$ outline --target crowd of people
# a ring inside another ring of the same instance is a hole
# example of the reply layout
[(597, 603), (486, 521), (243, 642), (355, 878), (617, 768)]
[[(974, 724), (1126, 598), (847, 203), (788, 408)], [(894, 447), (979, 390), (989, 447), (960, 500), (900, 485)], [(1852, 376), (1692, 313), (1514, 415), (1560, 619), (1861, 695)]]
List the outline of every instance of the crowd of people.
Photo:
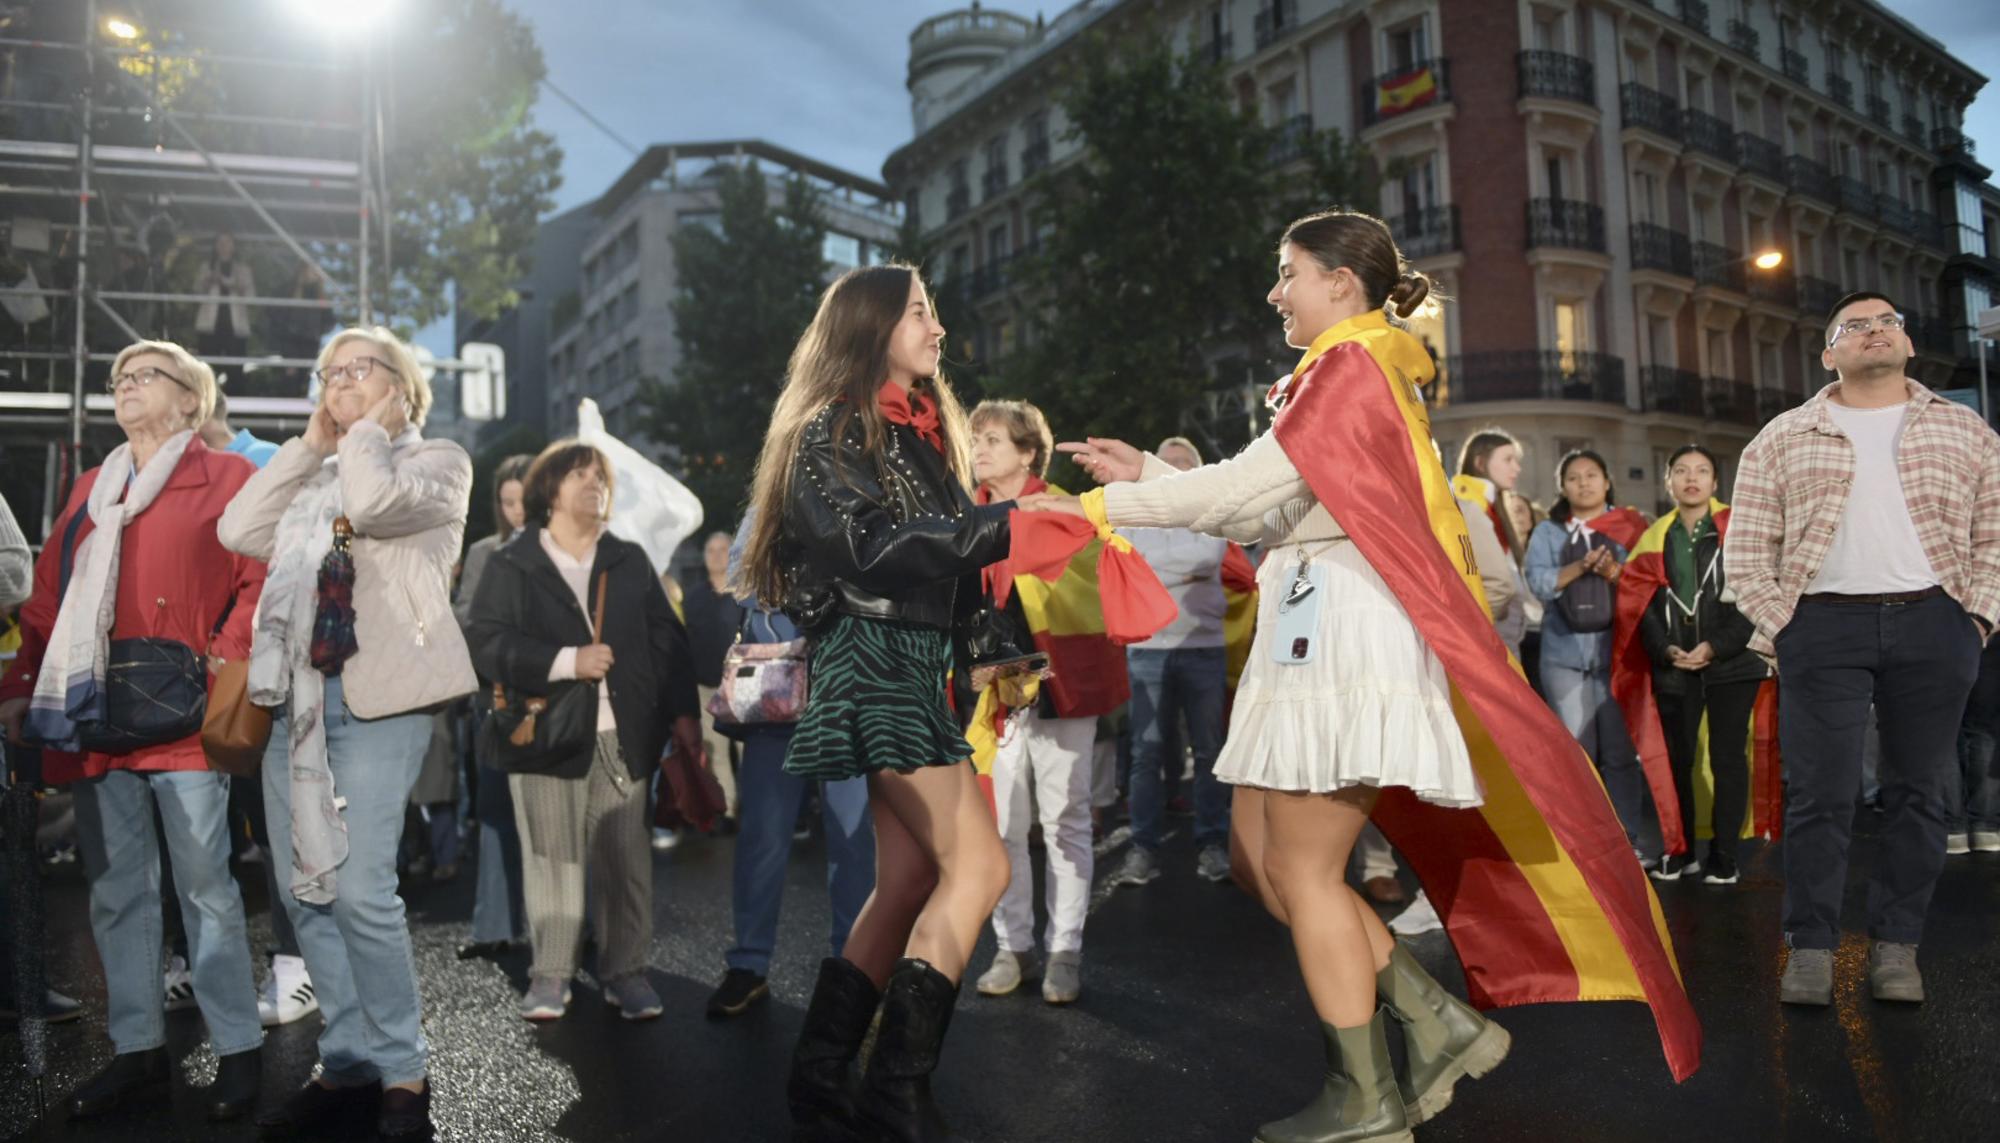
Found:
[[(493, 534), (465, 546), (474, 471), (464, 449), (421, 433), (432, 395), (407, 344), (380, 326), (341, 330), (318, 351), (319, 402), (303, 433), (277, 446), (230, 429), (213, 370), (177, 343), (141, 341), (119, 353), (108, 382), (125, 442), (76, 482), (37, 560), (0, 503), (0, 606), (20, 606), (20, 644), (0, 683), (12, 778), (72, 789), (114, 1056), (67, 1101), (76, 1119), (160, 1097), (171, 1081), (164, 1012), (198, 1005), (219, 1067), (202, 1099), (216, 1121), (255, 1115), (266, 1139), (372, 1118), (386, 1138), (426, 1137), (432, 1097), (422, 998), (399, 881), (417, 849), (448, 877), (466, 802), (478, 879), (465, 961), (528, 950), (523, 1019), (561, 1020), (582, 968), (625, 1020), (662, 1015), (648, 972), (655, 851), (671, 845), (687, 774), (708, 775), (734, 836), (733, 937), (706, 1013), (727, 1020), (764, 1000), (793, 840), (816, 817), (824, 837), (832, 928), (783, 1086), (801, 1137), (940, 1140), (948, 1128), (929, 1087), (983, 926), (997, 939), (974, 989), (997, 999), (1036, 979), (1048, 1005), (1079, 1002), (1096, 845), (1124, 814), (1131, 847), (1107, 881), (1138, 888), (1167, 875), (1167, 816), (1189, 816), (1198, 878), (1240, 886), (1289, 929), (1325, 1049), (1325, 1089), (1305, 1108), (1260, 1129), (1263, 1143), (1401, 1139), (1506, 1057), (1508, 1033), (1427, 975), (1397, 936), (1444, 927), (1465, 954), (1508, 940), (1451, 865), (1507, 830), (1530, 830), (1573, 869), (1537, 888), (1547, 905), (1606, 920), (1594, 962), (1534, 966), (1574, 980), (1612, 970), (1653, 1004), (1677, 1075), (1696, 1063), (1649, 883), (1736, 884), (1744, 839), (1783, 837), (1785, 1003), (1828, 1004), (1853, 813), (1873, 780), (1885, 849), (1869, 893), (1869, 986), (1878, 1000), (1922, 1001), (1916, 955), (1930, 894), (1948, 853), (2000, 850), (2000, 670), (1985, 650), (2000, 598), (2000, 437), (1903, 374), (1910, 344), (1890, 298), (1850, 294), (1829, 314), (1825, 365), (1839, 380), (1765, 428), (1740, 460), (1727, 506), (1716, 453), (1691, 441), (1659, 473), (1656, 520), (1619, 499), (1605, 457), (1583, 448), (1552, 459), (1559, 495), (1541, 507), (1521, 492), (1527, 450), (1500, 426), (1473, 434), (1446, 472), (1416, 393), (1435, 366), (1400, 320), (1437, 301), (1375, 218), (1329, 211), (1285, 231), (1270, 302), (1301, 365), (1273, 389), (1274, 426), (1236, 456), (1209, 464), (1184, 437), (1145, 450), (1105, 437), (1063, 443), (1035, 405), (998, 399), (964, 411), (941, 372), (943, 333), (920, 274), (900, 264), (853, 270), (830, 285), (793, 355), (741, 522), (709, 535), (685, 592), (608, 525), (617, 473), (602, 450), (570, 439), (491, 472)], [(262, 1098), (262, 1029), (317, 1013), (323, 1020), (313, 1078), (278, 1099)], [(277, 951), (259, 975), (230, 858), (249, 839), (263, 852)], [(1495, 958), (1465, 955), (1476, 996), (1516, 996)], [(1046, 478), (1063, 453), (1100, 486), (1074, 497)], [(1133, 598), (1151, 590), (1163, 609), (1135, 629)], [(78, 1003), (51, 991), (40, 1015), (74, 1019)], [(1527, 789), (1541, 809), (1481, 816)], [(1035, 931), (1036, 831), (1047, 925)], [(242, 335), (227, 306), (211, 314), (217, 337)], [(250, 291), (226, 265), (210, 288)]]

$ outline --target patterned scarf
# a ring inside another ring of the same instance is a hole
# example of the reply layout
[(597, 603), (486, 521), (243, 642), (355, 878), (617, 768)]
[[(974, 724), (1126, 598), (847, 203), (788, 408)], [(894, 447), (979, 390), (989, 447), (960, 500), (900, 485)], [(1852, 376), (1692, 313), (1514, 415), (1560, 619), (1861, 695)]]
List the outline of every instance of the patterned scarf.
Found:
[(186, 429), (168, 438), (145, 466), (135, 472), (131, 444), (121, 444), (108, 455), (84, 506), (95, 528), (76, 543), (72, 558), (73, 573), (53, 627), (26, 718), (26, 733), (53, 751), (80, 752), (76, 725), (104, 718), (106, 706), (105, 680), (109, 649), (109, 633), (113, 624), (124, 527), (148, 508), (176, 470), (194, 433)]
[(878, 392), (878, 409), (888, 422), (909, 426), (941, 453), (945, 450), (936, 403), (925, 394), (914, 390), (906, 390), (894, 382), (885, 382)]

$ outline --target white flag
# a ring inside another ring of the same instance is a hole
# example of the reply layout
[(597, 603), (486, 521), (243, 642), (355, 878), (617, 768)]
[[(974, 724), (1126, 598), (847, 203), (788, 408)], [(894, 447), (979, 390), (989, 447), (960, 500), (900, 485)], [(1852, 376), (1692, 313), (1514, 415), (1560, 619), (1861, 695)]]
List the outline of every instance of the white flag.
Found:
[(585, 397), (578, 406), (579, 441), (599, 448), (611, 462), (615, 487), (609, 531), (643, 547), (657, 572), (665, 572), (675, 548), (700, 528), (704, 517), (701, 502), (689, 489), (651, 461), (607, 432), (596, 401)]

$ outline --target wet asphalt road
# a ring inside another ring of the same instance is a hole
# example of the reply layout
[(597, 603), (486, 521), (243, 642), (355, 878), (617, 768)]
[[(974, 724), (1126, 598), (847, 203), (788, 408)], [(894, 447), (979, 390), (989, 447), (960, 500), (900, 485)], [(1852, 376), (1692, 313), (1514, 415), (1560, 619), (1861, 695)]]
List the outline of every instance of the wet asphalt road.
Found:
[[(1931, 1001), (1920, 1007), (1881, 1006), (1866, 996), (1859, 879), (1849, 897), (1849, 934), (1838, 956), (1838, 1000), (1830, 1010), (1783, 1010), (1776, 1004), (1778, 879), (1775, 851), (1749, 846), (1742, 885), (1729, 889), (1682, 883), (1659, 887), (1707, 1039), (1704, 1067), (1684, 1086), (1670, 1081), (1647, 1010), (1633, 1003), (1548, 1005), (1499, 1012), (1515, 1041), (1509, 1061), (1485, 1080), (1463, 1084), (1452, 1108), (1416, 1133), (1420, 1141), (1799, 1141), (2000, 1140), (2000, 854), (1949, 858), (1921, 957)], [(936, 1084), (955, 1126), (970, 1143), (1249, 1141), (1259, 1123), (1296, 1109), (1318, 1086), (1319, 1039), (1283, 932), (1237, 890), (1196, 880), (1192, 848), (1183, 836), (1170, 844), (1165, 877), (1145, 888), (1102, 892), (1089, 926), (1083, 1002), (1065, 1011), (1044, 1006), (1033, 988), (996, 1001), (965, 990)], [(823, 864), (816, 841), (795, 851), (770, 1001), (734, 1022), (709, 1023), (701, 1013), (730, 940), (728, 889), (732, 841), (698, 838), (656, 859), (657, 931), (653, 979), (668, 1007), (662, 1020), (623, 1024), (586, 982), (562, 1023), (532, 1027), (515, 1016), (526, 956), (498, 965), (454, 959), (468, 928), (472, 876), (407, 890), (432, 1048), (440, 1140), (755, 1141), (787, 1139), (781, 1074), (826, 936)], [(0, 1135), (61, 1140), (227, 1140), (255, 1138), (249, 1126), (211, 1127), (188, 1085), (213, 1075), (198, 1013), (170, 1016), (170, 1044), (182, 1064), (171, 1107), (83, 1125), (63, 1122), (62, 1095), (110, 1056), (102, 1031), (102, 983), (86, 925), (81, 873), (57, 866), (49, 888), (54, 983), (91, 1006), (85, 1021), (55, 1029), (48, 1115), (37, 1121), (15, 1034), (0, 1035)], [(316, 1015), (268, 1035), (264, 1057), (266, 1097), (302, 1082), (312, 1063)], [(1418, 955), (1456, 989), (1462, 984), (1446, 940), (1435, 933), (1417, 940)], [(260, 876), (248, 877), (244, 894), (260, 948), (268, 933)], [(1855, 864), (1873, 860), (1872, 815), (1862, 811)], [(990, 934), (973, 961), (976, 974), (992, 954)], [(1098, 864), (1107, 872), (1122, 853), (1114, 846)]]

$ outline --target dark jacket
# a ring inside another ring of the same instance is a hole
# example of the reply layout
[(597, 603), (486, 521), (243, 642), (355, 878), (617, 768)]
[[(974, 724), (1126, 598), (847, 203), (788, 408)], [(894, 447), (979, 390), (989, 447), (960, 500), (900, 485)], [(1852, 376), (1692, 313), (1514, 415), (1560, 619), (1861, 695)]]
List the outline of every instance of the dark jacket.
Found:
[[(1695, 674), (1708, 686), (1758, 680), (1769, 676), (1763, 659), (1747, 650), (1755, 625), (1736, 608), (1725, 578), (1719, 537), (1711, 531), (1695, 543), (1695, 567), (1702, 580), (1691, 617), (1671, 597), (1671, 584), (1660, 585), (1645, 610), (1640, 627), (1641, 639), (1654, 666), (1653, 682), (1656, 693), (1685, 694)], [(1667, 653), (1671, 647), (1690, 650), (1705, 640), (1714, 648), (1713, 664), (1698, 673), (1674, 669)]]
[[(694, 669), (687, 634), (642, 548), (607, 532), (599, 539), (589, 587), (591, 608), (596, 609), (599, 575), (607, 573), (603, 639), (611, 648), (615, 662), (606, 680), (627, 766), (635, 778), (649, 775), (663, 756), (675, 718), (699, 714)], [(467, 636), (479, 675), (527, 695), (548, 695), (550, 669), (562, 648), (592, 643), (591, 621), (541, 545), (541, 527), (530, 525), (493, 553), (477, 586)], [(536, 771), (566, 778), (587, 777), (592, 759), (587, 749), (561, 764)]]
[(744, 618), (744, 608), (731, 594), (715, 591), (704, 571), (694, 577), (684, 588), (683, 610), (686, 628), (691, 642), (697, 682), (703, 687), (719, 686), (723, 658), (736, 636)]
[(868, 453), (859, 417), (841, 418), (841, 404), (822, 409), (808, 424), (796, 454), (780, 555), (794, 584), (785, 608), (803, 629), (818, 629), (836, 613), (895, 620), (949, 630), (984, 602), (976, 578), (981, 568), (1008, 555), (1010, 503), (976, 506), (936, 450), (907, 425), (890, 425), (886, 446), (877, 456)]

